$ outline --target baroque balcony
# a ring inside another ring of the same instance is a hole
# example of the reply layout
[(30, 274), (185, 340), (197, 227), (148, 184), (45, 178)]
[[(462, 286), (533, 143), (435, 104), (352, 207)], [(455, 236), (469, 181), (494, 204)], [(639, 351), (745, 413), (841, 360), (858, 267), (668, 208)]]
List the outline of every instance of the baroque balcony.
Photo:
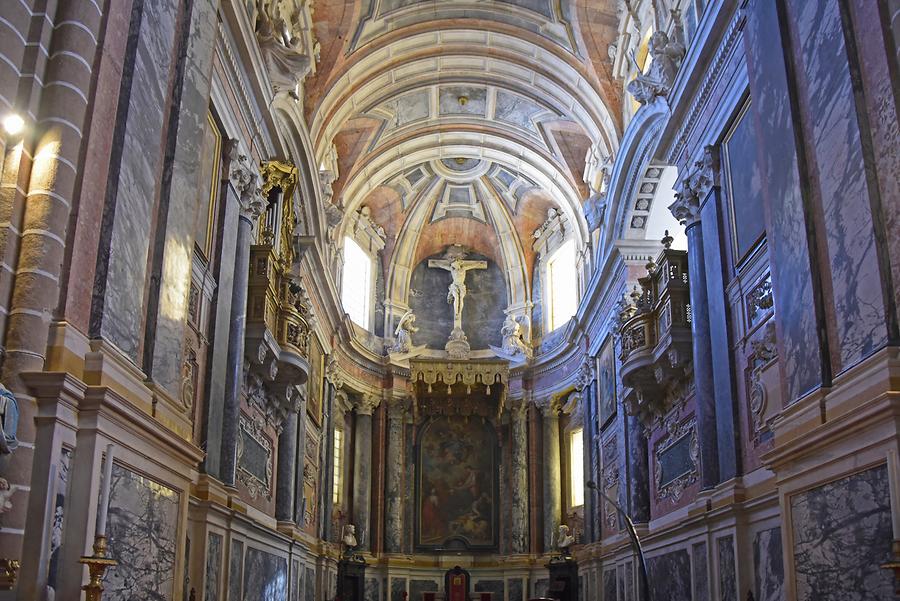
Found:
[[(667, 413), (691, 369), (692, 356), (691, 311), (688, 275), (687, 252), (669, 249), (667, 244), (656, 260), (647, 264), (648, 275), (639, 279), (640, 288), (631, 293), (631, 302), (625, 305), (619, 315), (620, 356), (625, 408), (630, 414), (639, 416), (646, 424)], [(663, 243), (671, 240), (668, 236)]]

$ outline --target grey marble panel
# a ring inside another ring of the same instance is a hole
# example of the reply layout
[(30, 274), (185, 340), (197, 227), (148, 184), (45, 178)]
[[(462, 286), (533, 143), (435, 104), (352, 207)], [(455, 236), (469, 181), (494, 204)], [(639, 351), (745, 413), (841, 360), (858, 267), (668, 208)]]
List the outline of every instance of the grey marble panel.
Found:
[(603, 571), (603, 592), (602, 601), (617, 601), (617, 590), (616, 573), (614, 569), (612, 569)]
[(233, 540), (231, 546), (231, 552), (229, 562), (229, 574), (228, 595), (229, 601), (241, 599), (243, 576), (243, 555), (244, 545), (242, 541)]
[[(129, 601), (133, 599), (171, 599), (174, 593), (174, 577), (178, 519), (179, 497), (177, 492), (114, 463), (112, 473), (108, 520), (109, 554), (119, 562), (115, 569), (107, 570), (104, 580), (104, 600)], [(154, 561), (146, 561), (151, 556)]]
[(392, 119), (387, 124), (386, 130), (397, 128), (429, 117), (429, 94), (428, 90), (422, 90), (409, 93), (384, 103), (382, 106), (392, 115)]
[(496, 103), (495, 118), (500, 121), (521, 127), (534, 133), (537, 133), (537, 129), (534, 123), (533, 119), (545, 110), (530, 100), (518, 95), (504, 91), (498, 91)]
[(292, 561), (292, 569), (291, 578), (292, 576), (291, 597), (292, 601), (300, 601), (301, 590), (302, 582), (300, 561), (296, 559)]
[(507, 579), (508, 601), (524, 601), (524, 595), (523, 582), (521, 578), (516, 578), (514, 579)]
[(780, 526), (767, 530), (757, 532), (753, 541), (755, 595), (757, 601), (784, 601), (784, 574), (782, 544)]
[(504, 600), (505, 590), (504, 580), (495, 580), (481, 580), (475, 583), (473, 588), (474, 592), (489, 592), (492, 596), (492, 601), (500, 601)]
[(404, 601), (404, 597), (403, 595), (406, 590), (406, 579), (400, 578), (392, 578), (391, 581), (390, 592), (391, 590), (391, 601)]
[(647, 559), (647, 564), (649, 583), (652, 599), (664, 601), (691, 601), (691, 573), (690, 558), (687, 550), (679, 550)]
[(710, 601), (708, 570), (707, 545), (705, 542), (697, 543), (692, 546), (692, 574), (693, 596), (694, 601)]
[[(486, 109), (487, 89), (483, 87), (469, 86), (447, 86), (440, 88), (439, 96), (439, 111), (441, 115), (458, 115), (462, 114), (486, 116)], [(464, 103), (459, 102), (464, 96), (468, 100)]]
[(722, 601), (737, 601), (734, 541), (733, 536), (730, 535), (717, 539), (718, 563), (718, 569), (720, 596)]
[(438, 584), (431, 580), (425, 580), (411, 579), (409, 583), (409, 601), (422, 601), (423, 592), (435, 592), (439, 590)]
[(288, 585), (287, 560), (283, 557), (277, 556), (249, 546), (246, 553), (246, 560), (244, 574), (244, 592), (243, 601), (283, 601), (287, 599)]
[(140, 17), (134, 64), (124, 67), (130, 76), (123, 78), (123, 93), (120, 99), (123, 119), (118, 124), (114, 138), (106, 205), (100, 226), (100, 249), (96, 273), (90, 330), (93, 336), (101, 335), (133, 360), (137, 362), (142, 329), (150, 236), (161, 171), (159, 147), (164, 143), (162, 133), (166, 131), (165, 113), (169, 101), (169, 83), (172, 70), (179, 2), (175, 0), (155, 0), (144, 4)]
[(215, 533), (209, 533), (208, 536), (204, 591), (204, 597), (205, 601), (218, 601), (219, 597), (221, 575), (222, 547), (222, 536)]
[(625, 590), (625, 579), (624, 566), (619, 564), (616, 568), (617, 586), (617, 598), (624, 600)]
[(585, 579), (583, 575), (579, 575), (578, 601), (585, 601), (586, 598)]
[(624, 600), (627, 601), (634, 601), (634, 564), (628, 561), (625, 565), (625, 577)]
[(818, 338), (811, 264), (805, 226), (806, 219), (800, 183), (794, 123), (798, 122), (798, 116), (792, 114), (784, 49), (790, 46), (782, 41), (776, 2), (755, 2), (750, 8), (744, 32), (744, 41), (754, 113), (762, 149), (760, 169), (767, 212), (767, 230), (777, 317), (779, 321), (787, 390), (786, 404), (793, 402), (803, 394), (821, 384), (821, 349)]
[(305, 601), (315, 601), (316, 582), (315, 581), (315, 570), (310, 567), (306, 567), (305, 570), (304, 580), (305, 592)]
[(830, 266), (837, 340), (828, 341), (839, 349), (842, 369), (851, 366), (885, 344), (887, 337), (885, 310), (869, 195), (866, 183), (866, 166), (863, 159), (863, 146), (838, 2), (811, 2), (792, 0), (787, 3), (791, 8), (802, 64), (798, 72), (800, 94), (805, 94), (808, 104), (808, 125), (804, 133), (811, 136), (812, 168), (817, 171)]
[(549, 586), (549, 578), (542, 578), (536, 580), (534, 584), (534, 592), (537, 597), (546, 597)]
[(883, 464), (791, 497), (793, 539), (793, 561), (796, 572), (797, 601), (878, 601), (890, 599), (893, 594), (892, 574), (878, 566), (891, 557), (892, 529), (887, 468)]
[(376, 578), (365, 578), (365, 585), (364, 595), (365, 601), (380, 601), (380, 593), (379, 580)]

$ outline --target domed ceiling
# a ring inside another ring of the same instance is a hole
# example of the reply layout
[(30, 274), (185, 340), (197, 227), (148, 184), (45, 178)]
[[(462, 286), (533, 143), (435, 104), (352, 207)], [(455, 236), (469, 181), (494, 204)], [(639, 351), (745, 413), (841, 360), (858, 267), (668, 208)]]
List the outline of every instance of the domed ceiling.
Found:
[(321, 49), (317, 72), (306, 80), (304, 106), (325, 183), (331, 190), (333, 236), (339, 237), (353, 213), (366, 206), (373, 222), (385, 230), (386, 243), (382, 255), (387, 299), (404, 305), (408, 300), (411, 272), (418, 263), (452, 244), (461, 245), (503, 266), (511, 304), (529, 301), (534, 267), (533, 234), (554, 207), (564, 216), (580, 247), (589, 237), (582, 206), (597, 183), (587, 164), (599, 164), (615, 152), (621, 129), (621, 85), (612, 81), (609, 47), (616, 40), (616, 0), (320, 0), (315, 3), (315, 33)]

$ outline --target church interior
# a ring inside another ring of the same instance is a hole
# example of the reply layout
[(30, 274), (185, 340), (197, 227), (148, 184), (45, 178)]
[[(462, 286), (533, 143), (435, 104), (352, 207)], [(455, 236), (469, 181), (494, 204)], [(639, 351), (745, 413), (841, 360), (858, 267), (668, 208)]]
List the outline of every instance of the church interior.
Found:
[(900, 590), (900, 0), (3, 0), (0, 14), (0, 601), (890, 601)]

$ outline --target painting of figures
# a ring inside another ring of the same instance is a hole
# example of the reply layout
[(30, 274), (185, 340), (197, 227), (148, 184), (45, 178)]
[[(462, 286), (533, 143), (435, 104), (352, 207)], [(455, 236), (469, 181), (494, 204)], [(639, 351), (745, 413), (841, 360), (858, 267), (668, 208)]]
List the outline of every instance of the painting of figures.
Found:
[(495, 549), (497, 537), (497, 486), (496, 465), (497, 447), (496, 434), (491, 424), (476, 418), (452, 417), (439, 417), (425, 424), (420, 432), (417, 468), (417, 505), (418, 509), (417, 546), (423, 548), (440, 548)]
[(606, 340), (606, 342), (601, 350), (598, 361), (598, 378), (599, 382), (598, 389), (599, 414), (601, 427), (616, 413), (616, 387), (615, 362), (612, 339)]

